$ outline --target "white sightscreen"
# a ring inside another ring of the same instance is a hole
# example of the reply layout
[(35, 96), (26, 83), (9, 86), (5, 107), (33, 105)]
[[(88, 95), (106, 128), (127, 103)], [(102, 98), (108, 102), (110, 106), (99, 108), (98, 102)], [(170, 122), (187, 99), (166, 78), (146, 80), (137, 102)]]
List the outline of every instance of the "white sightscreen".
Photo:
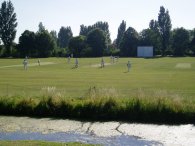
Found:
[(137, 56), (140, 57), (153, 57), (153, 46), (138, 46), (137, 49)]

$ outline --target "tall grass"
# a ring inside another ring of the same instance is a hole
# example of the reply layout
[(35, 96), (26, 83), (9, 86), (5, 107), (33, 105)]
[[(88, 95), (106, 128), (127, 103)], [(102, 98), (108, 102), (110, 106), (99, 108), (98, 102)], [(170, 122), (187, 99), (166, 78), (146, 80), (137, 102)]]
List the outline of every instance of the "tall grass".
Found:
[(56, 95), (54, 87), (51, 94), (45, 94), (40, 98), (17, 98), (19, 97), (7, 98), (5, 97), (0, 99), (0, 114), (11, 115), (41, 116), (72, 118), (88, 120), (118, 120), (134, 122), (161, 123), (195, 123), (195, 111), (194, 100), (187, 100), (180, 98), (170, 98), (162, 96), (149, 97), (144, 95), (144, 91), (139, 91), (143, 93), (136, 97), (127, 97), (121, 98), (117, 95), (117, 91), (114, 89), (100, 89), (96, 87), (91, 87), (88, 91), (87, 96), (83, 98), (65, 98), (56, 91)]

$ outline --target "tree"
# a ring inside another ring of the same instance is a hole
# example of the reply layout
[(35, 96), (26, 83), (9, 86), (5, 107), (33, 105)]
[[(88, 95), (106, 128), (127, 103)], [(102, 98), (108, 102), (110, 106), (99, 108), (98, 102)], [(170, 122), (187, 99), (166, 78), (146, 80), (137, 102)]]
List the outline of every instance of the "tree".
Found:
[(158, 21), (152, 19), (149, 24), (149, 28), (154, 31), (159, 33), (159, 26)]
[[(161, 38), (159, 30), (159, 26), (158, 21), (152, 19), (149, 24), (149, 29), (146, 29), (146, 31), (144, 30), (145, 32), (142, 33), (143, 36), (144, 34), (148, 36), (145, 36), (145, 38), (149, 39), (151, 43), (154, 48), (154, 54), (157, 55), (162, 55), (162, 49)], [(142, 36), (141, 39), (142, 41)], [(150, 34), (147, 34), (148, 33)]]
[(148, 46), (155, 46), (156, 44), (155, 43), (156, 39), (155, 36), (155, 32), (153, 30), (149, 29), (146, 29), (142, 30), (139, 34), (140, 42), (139, 40), (139, 45)]
[(136, 52), (139, 39), (138, 33), (137, 32), (134, 28), (130, 27), (129, 27), (124, 34), (123, 39), (121, 41), (120, 46), (120, 50), (121, 56), (129, 57), (130, 56), (136, 56), (137, 53)]
[(13, 5), (10, 0), (9, 2), (8, 0), (8, 2), (4, 1), (2, 4), (1, 8), (0, 9), (0, 33), (1, 39), (3, 42), (6, 49), (6, 56), (10, 56), (11, 54), (11, 47), (16, 35), (16, 30), (17, 24), (16, 19), (17, 21), (16, 17), (16, 13), (14, 13), (14, 9)]
[(70, 39), (72, 38), (73, 34), (71, 28), (72, 27), (61, 27), (59, 32), (58, 35), (58, 44), (60, 48), (66, 48), (68, 45)]
[(94, 27), (94, 29), (98, 28), (102, 30), (103, 30), (104, 33), (106, 38), (106, 46), (108, 46), (111, 42), (109, 28), (109, 24), (106, 22), (98, 21), (100, 22), (96, 22), (92, 27)]
[(109, 46), (111, 43), (109, 28), (109, 26), (107, 22), (104, 22), (100, 21), (98, 22), (97, 22), (94, 24), (90, 26), (86, 26), (82, 25), (80, 27), (80, 35), (87, 36), (89, 33), (90, 32), (95, 29), (99, 28), (100, 29), (105, 33), (106, 41), (106, 46)]
[(98, 29), (95, 29), (90, 32), (89, 33), (87, 37), (87, 43), (92, 50), (92, 56), (94, 57), (98, 57), (103, 56), (103, 52), (106, 48), (106, 38), (105, 34), (101, 29), (97, 28)]
[(86, 39), (86, 37), (84, 36), (76, 36), (78, 37), (74, 37), (70, 39), (68, 48), (70, 49), (70, 52), (74, 54), (74, 56), (78, 57), (83, 56), (85, 56), (85, 54), (82, 54), (82, 51), (87, 48)]
[(173, 46), (174, 55), (179, 56), (184, 56), (187, 49), (188, 49), (189, 45), (189, 31), (185, 30), (187, 29), (181, 28), (176, 28), (178, 29), (174, 29), (173, 32), (173, 44), (172, 48)]
[(54, 30), (53, 29), (50, 33), (50, 34), (57, 44), (57, 38), (58, 40), (57, 36), (57, 32)]
[(191, 31), (192, 35), (192, 38), (190, 42), (190, 48), (193, 53), (194, 56), (195, 54), (195, 29)]
[(38, 57), (47, 57), (51, 56), (53, 51), (54, 51), (55, 45), (55, 43), (52, 37), (46, 29), (45, 31), (39, 32), (36, 34), (36, 46), (38, 53)]
[(50, 33), (51, 36), (54, 41), (54, 48), (56, 51), (57, 47), (57, 43), (58, 39), (57, 36), (57, 32), (54, 30), (53, 29)]
[(39, 29), (38, 32), (42, 32), (46, 30), (45, 27), (41, 21), (38, 26)]
[(120, 44), (126, 30), (126, 22), (123, 20), (118, 29), (118, 32), (116, 40), (116, 45), (118, 49), (120, 45)]
[(172, 27), (171, 22), (170, 15), (169, 17), (169, 12), (167, 9), (165, 12), (165, 8), (162, 6), (161, 5), (158, 17), (159, 32), (160, 32), (162, 47), (162, 56), (165, 56), (165, 50), (168, 49), (170, 38), (170, 32)]
[(139, 41), (139, 45), (144, 46), (153, 46), (154, 50), (154, 54), (157, 55), (159, 54), (161, 46), (160, 38), (159, 34), (155, 31), (151, 29), (147, 28), (149, 29), (145, 29), (140, 32), (139, 35), (140, 40)]
[[(81, 26), (80, 24), (80, 31), (79, 35), (87, 36), (89, 32), (88, 27), (82, 24)], [(91, 31), (91, 30), (90, 29), (90, 31)]]
[(37, 57), (38, 53), (37, 55), (38, 50), (36, 48), (36, 34), (34, 32), (27, 30), (25, 30), (21, 35), (19, 38), (19, 43), (18, 48), (19, 46), (19, 52), (21, 57), (29, 56), (33, 57)]

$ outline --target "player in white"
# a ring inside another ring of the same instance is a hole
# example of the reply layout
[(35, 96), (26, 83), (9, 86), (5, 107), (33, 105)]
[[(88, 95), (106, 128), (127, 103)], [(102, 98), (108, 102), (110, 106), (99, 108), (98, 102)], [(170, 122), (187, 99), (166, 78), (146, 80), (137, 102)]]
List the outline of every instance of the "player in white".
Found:
[(102, 56), (101, 63), (101, 68), (104, 68), (105, 64), (103, 57)]
[(27, 70), (28, 63), (27, 59), (24, 59), (23, 63), (24, 67), (24, 70)]
[(75, 68), (78, 68), (78, 59), (76, 57), (75, 64)]
[(38, 59), (38, 64), (40, 67), (40, 59)]
[(129, 60), (127, 64), (128, 71), (129, 73), (131, 66), (131, 64)]
[(68, 65), (70, 62), (71, 57), (69, 55), (67, 59), (68, 59)]

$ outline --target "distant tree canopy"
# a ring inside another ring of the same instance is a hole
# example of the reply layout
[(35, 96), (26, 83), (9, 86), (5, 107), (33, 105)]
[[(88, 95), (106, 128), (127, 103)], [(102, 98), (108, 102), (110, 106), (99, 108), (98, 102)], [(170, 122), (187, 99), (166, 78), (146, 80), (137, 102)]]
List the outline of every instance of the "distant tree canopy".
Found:
[(192, 38), (190, 42), (190, 48), (194, 56), (195, 54), (195, 28), (192, 32)]
[(16, 34), (17, 21), (13, 5), (10, 0), (8, 1), (3, 1), (0, 8), (0, 57), (7, 57), (11, 56), (18, 57), (23, 57), (27, 56), (32, 57), (69, 56), (71, 52), (77, 57), (99, 57), (105, 55), (120, 55), (126, 57), (133, 56), (133, 57), (137, 55), (137, 46), (154, 46), (154, 54), (164, 56), (169, 55), (176, 56), (195, 55), (195, 29), (191, 30), (187, 30), (183, 27), (174, 29), (172, 29), (171, 19), (169, 15), (169, 11), (162, 6), (160, 8), (157, 19), (152, 19), (149, 23), (149, 27), (145, 29), (138, 33), (133, 27), (126, 28), (126, 21), (122, 21), (118, 28), (118, 33), (116, 39), (112, 42), (110, 38), (109, 24), (106, 22), (99, 21), (92, 25), (86, 26), (82, 24), (80, 27), (80, 32), (79, 36), (73, 36), (73, 34), (70, 26), (66, 27), (62, 26), (59, 30), (59, 33), (54, 30), (49, 32), (45, 27), (41, 21), (38, 26), (38, 30), (35, 32), (28, 30), (24, 31), (19, 38), (19, 42), (17, 45), (13, 42), (15, 38)]
[[(52, 37), (50, 33), (45, 29), (40, 29), (40, 25), (39, 26), (39, 30), (35, 33), (28, 30), (25, 30), (23, 34), (21, 35), (19, 39), (18, 50), (20, 54), (21, 57), (29, 56), (32, 57), (47, 57), (51, 56), (53, 51), (54, 51), (55, 45), (55, 41)], [(43, 28), (43, 24), (41, 27), (42, 28)], [(41, 24), (43, 23), (39, 23)]]
[(92, 50), (92, 54), (90, 54), (94, 57), (98, 57), (103, 56), (103, 52), (106, 48), (106, 38), (105, 34), (106, 35), (101, 29), (97, 28), (98, 29), (95, 29), (90, 32), (89, 33), (87, 37), (87, 43), (91, 49)]
[(154, 54), (156, 55), (160, 54), (157, 52), (159, 52), (161, 47), (161, 43), (159, 34), (155, 31), (151, 29), (147, 28), (149, 29), (146, 29), (142, 30), (139, 34), (139, 45), (142, 46), (153, 46), (154, 48)]
[(74, 37), (70, 39), (68, 49), (69, 47), (69, 52), (74, 54), (74, 56), (78, 57), (85, 56), (85, 54), (83, 54), (83, 53), (87, 47), (86, 37), (84, 36), (76, 36), (78, 37)]
[(0, 37), (3, 42), (6, 49), (5, 57), (6, 56), (11, 56), (11, 47), (15, 38), (16, 34), (16, 30), (17, 24), (16, 19), (17, 21), (16, 17), (16, 13), (14, 13), (14, 8), (12, 3), (10, 2), (12, 1), (4, 1), (1, 6), (0, 11)]
[(57, 34), (58, 33), (54, 30), (53, 29), (50, 33), (50, 34), (56, 43), (57, 44), (58, 39)]
[(52, 37), (49, 33), (48, 31), (45, 31), (37, 33), (36, 41), (38, 53), (39, 58), (40, 57), (47, 57), (52, 56), (52, 53), (54, 49), (55, 45), (55, 43)]
[(21, 57), (30, 56), (34, 57), (38, 56), (38, 50), (36, 48), (36, 34), (34, 32), (27, 30), (25, 30), (22, 34), (19, 39), (19, 46), (18, 44), (20, 55)]
[(45, 25), (44, 27), (42, 22), (40, 22), (38, 26), (39, 30), (38, 28), (38, 32), (44, 32), (46, 30), (45, 27)]
[(119, 49), (121, 41), (123, 38), (124, 34), (126, 30), (126, 22), (123, 20), (118, 29), (118, 32), (116, 40), (116, 45), (118, 49)]
[(120, 48), (120, 50), (121, 56), (128, 57), (132, 56), (136, 56), (137, 54), (137, 48), (139, 40), (139, 36), (137, 32), (134, 28), (130, 27), (125, 31), (122, 41), (121, 39)]
[(158, 17), (158, 21), (159, 31), (161, 37), (162, 49), (162, 56), (166, 56), (165, 55), (166, 48), (167, 50), (170, 42), (170, 34), (172, 26), (171, 21), (169, 14), (169, 12), (167, 9), (165, 12), (165, 8), (162, 6), (161, 5), (160, 10)]
[(73, 37), (73, 33), (72, 32), (71, 27), (61, 27), (59, 32), (58, 35), (58, 44), (60, 48), (64, 48), (68, 47), (69, 40)]
[(184, 56), (185, 54), (185, 53), (189, 47), (190, 42), (189, 41), (189, 31), (188, 31), (183, 28), (176, 28), (178, 29), (174, 29), (173, 32), (173, 41), (172, 46), (174, 55), (177, 56)]
[(80, 28), (80, 35), (87, 36), (88, 36), (89, 32), (90, 32), (95, 29), (98, 28), (102, 30), (105, 34), (106, 40), (106, 45), (109, 46), (107, 45), (111, 44), (110, 34), (109, 27), (108, 23), (106, 22), (98, 21), (100, 22), (96, 22), (94, 25), (88, 26), (81, 25)]

